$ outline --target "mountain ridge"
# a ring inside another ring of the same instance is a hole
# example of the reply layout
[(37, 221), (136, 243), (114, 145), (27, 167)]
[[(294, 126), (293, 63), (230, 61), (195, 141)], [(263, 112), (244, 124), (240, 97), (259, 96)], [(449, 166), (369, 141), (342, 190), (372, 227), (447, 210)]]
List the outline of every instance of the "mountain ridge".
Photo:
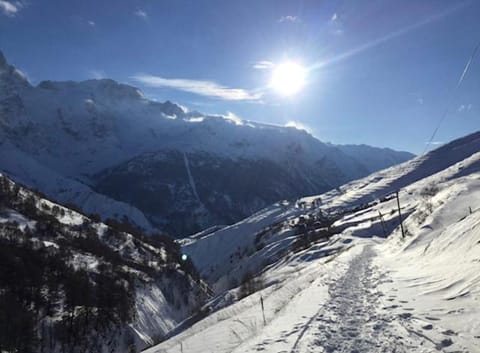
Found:
[[(234, 222), (278, 200), (323, 192), (387, 166), (401, 162), (413, 156), (407, 153), (371, 148), (366, 152), (351, 153), (356, 147), (342, 147), (321, 142), (306, 131), (215, 115), (207, 115), (188, 110), (170, 101), (162, 103), (148, 100), (138, 88), (107, 79), (80, 81), (43, 81), (34, 87), (5, 61), (0, 77), (0, 139), (2, 146), (0, 153), (0, 164), (5, 172), (63, 202), (76, 203), (87, 212), (99, 213), (104, 218), (125, 218), (149, 231), (158, 228), (176, 236), (190, 234), (213, 225)], [(145, 198), (148, 205), (158, 199), (175, 200), (178, 209), (187, 210), (176, 215), (167, 205), (158, 209), (145, 205)], [(139, 179), (148, 179), (149, 189), (142, 191), (141, 200), (133, 200), (128, 191), (129, 186), (139, 186)], [(81, 202), (91, 197), (112, 199), (110, 210), (99, 209), (98, 202)], [(236, 168), (243, 171), (244, 178), (239, 178), (227, 188), (219, 179), (230, 176), (234, 180)], [(253, 190), (262, 177), (271, 190), (255, 194)], [(237, 196), (237, 189), (247, 191), (248, 200)], [(117, 180), (117, 189), (104, 188), (112, 180)], [(182, 181), (169, 180), (170, 172), (176, 173)], [(172, 151), (170, 160), (163, 160), (168, 151)], [(39, 175), (38, 166), (48, 175)], [(194, 183), (203, 197), (196, 195)], [(177, 226), (184, 220), (188, 226)], [(378, 154), (385, 157), (372, 157)]]

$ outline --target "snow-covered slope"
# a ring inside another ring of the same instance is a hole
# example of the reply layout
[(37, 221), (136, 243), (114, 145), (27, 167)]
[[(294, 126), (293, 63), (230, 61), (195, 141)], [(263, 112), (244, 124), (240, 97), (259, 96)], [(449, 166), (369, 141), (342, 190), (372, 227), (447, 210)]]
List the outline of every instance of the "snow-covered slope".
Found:
[[(480, 170), (479, 162), (475, 158), (470, 162), (469, 157), (476, 152), (480, 151), (480, 131), (457, 140), (430, 152), (425, 155), (344, 185), (338, 190), (334, 190), (322, 195), (306, 197), (294, 202), (285, 201), (275, 204), (236, 224), (229, 226), (188, 243), (184, 247), (185, 251), (190, 254), (202, 273), (209, 278), (215, 281), (229, 273), (235, 261), (230, 261), (239, 251), (244, 252), (256, 247), (255, 241), (257, 233), (268, 227), (283, 226), (288, 227), (287, 222), (300, 215), (311, 213), (316, 214), (320, 212), (325, 215), (341, 212), (374, 202), (403, 188), (458, 163), (459, 171), (449, 176), (453, 178)], [(292, 229), (284, 234), (285, 239), (296, 231)], [(214, 257), (209, 256), (209, 249), (219, 255)], [(312, 207), (315, 203), (319, 207)]]
[(377, 259), (376, 264), (388, 272), (392, 282), (385, 282), (381, 288), (384, 293), (389, 293), (405, 303), (403, 310), (407, 309), (413, 312), (406, 325), (407, 329), (416, 332), (422, 332), (441, 348), (448, 346), (450, 350), (476, 352), (480, 346), (480, 312), (478, 303), (480, 296), (480, 172), (460, 177), (453, 178), (466, 167), (480, 164), (480, 152), (460, 165), (460, 163), (446, 171), (415, 184), (406, 190), (416, 195), (415, 201), (412, 197), (405, 197), (406, 208), (411, 205), (415, 210), (405, 223), (409, 235), (404, 241), (398, 231), (394, 236), (377, 249), (383, 255)]
[(171, 239), (164, 237), (146, 237), (128, 225), (114, 222), (107, 225), (61, 205), (52, 202), (42, 196), (0, 175), (0, 345), (2, 352), (120, 352), (132, 352), (159, 341), (183, 320), (197, 312), (208, 295), (208, 288), (188, 261), (181, 261), (179, 248)]
[[(12, 66), (8, 65), (0, 52), (0, 168), (10, 175), (45, 192), (63, 202), (75, 203), (87, 212), (98, 212), (104, 217), (127, 218), (145, 229), (157, 227), (176, 235), (185, 235), (216, 224), (229, 224), (239, 220), (280, 199), (290, 199), (326, 191), (343, 183), (366, 175), (373, 170), (411, 159), (411, 154), (361, 146), (339, 147), (321, 142), (302, 130), (252, 122), (220, 116), (209, 116), (185, 109), (170, 102), (160, 103), (148, 100), (137, 88), (106, 79), (77, 82), (60, 82), (44, 81), (34, 87)], [(109, 207), (95, 208), (97, 200), (107, 203)], [(112, 199), (107, 202), (101, 195)]]
[[(476, 133), (460, 139), (398, 167), (388, 169), (342, 187), (342, 194), (329, 193), (299, 200), (295, 203), (276, 204), (232, 226), (183, 240), (183, 250), (190, 254), (202, 273), (214, 286), (219, 296), (210, 303), (211, 314), (176, 336), (146, 351), (150, 353), (186, 351), (191, 352), (426, 352), (478, 352), (480, 340), (480, 218), (480, 141)], [(401, 234), (396, 199), (389, 194), (397, 188), (399, 193), (405, 237)], [(209, 250), (215, 251), (215, 256), (208, 256)]]
[[(334, 190), (325, 194), (321, 198), (324, 206), (333, 209), (337, 207), (343, 207), (343, 208), (370, 202), (383, 197), (403, 188), (408, 185), (441, 171), (457, 163), (462, 161), (480, 150), (480, 131), (478, 131), (444, 145), (424, 155), (403, 163), (370, 175), (342, 186), (339, 190)], [(476, 162), (466, 167), (461, 168), (457, 174), (450, 176), (453, 178), (463, 175), (469, 174), (480, 170), (480, 165)], [(305, 198), (304, 201), (308, 202), (315, 198)]]

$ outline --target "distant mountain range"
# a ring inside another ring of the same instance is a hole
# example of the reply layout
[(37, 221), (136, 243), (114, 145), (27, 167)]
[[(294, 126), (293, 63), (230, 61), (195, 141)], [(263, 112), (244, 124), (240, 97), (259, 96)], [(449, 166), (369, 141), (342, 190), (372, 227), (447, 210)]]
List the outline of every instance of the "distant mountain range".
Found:
[(325, 144), (303, 130), (203, 114), (189, 110), (171, 102), (160, 103), (146, 99), (139, 89), (107, 79), (76, 82), (71, 81), (61, 82), (44, 81), (33, 87), (16, 67), (10, 66), (0, 52), (0, 169), (15, 179), (61, 202), (74, 204), (88, 213), (97, 213), (103, 218), (126, 219), (148, 231), (159, 229), (175, 236), (187, 235), (216, 224), (233, 223), (279, 200), (296, 198), (305, 195), (322, 193), (345, 183), (412, 158), (413, 154), (366, 146)]

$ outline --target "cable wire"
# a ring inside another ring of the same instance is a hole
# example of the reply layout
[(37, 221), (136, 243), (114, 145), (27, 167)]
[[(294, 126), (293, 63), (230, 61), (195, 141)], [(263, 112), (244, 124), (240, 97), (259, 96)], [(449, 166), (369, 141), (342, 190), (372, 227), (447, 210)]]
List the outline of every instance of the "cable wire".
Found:
[(436, 135), (441, 125), (450, 112), (451, 105), (455, 97), (455, 94), (458, 90), (464, 80), (475, 57), (477, 53), (480, 46), (480, 42), (478, 42), (474, 49), (465, 66), (455, 88), (450, 92), (449, 96), (445, 110), (440, 119), (430, 139), (426, 145), (422, 155), (426, 153), (428, 149)]

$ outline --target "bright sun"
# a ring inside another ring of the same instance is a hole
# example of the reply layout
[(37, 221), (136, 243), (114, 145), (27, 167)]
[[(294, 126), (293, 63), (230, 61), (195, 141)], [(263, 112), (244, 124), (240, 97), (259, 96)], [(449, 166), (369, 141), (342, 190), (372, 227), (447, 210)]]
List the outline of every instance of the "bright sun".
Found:
[(290, 96), (296, 94), (302, 89), (305, 84), (306, 74), (305, 68), (298, 64), (293, 62), (285, 62), (280, 64), (279, 64), (274, 67), (270, 83), (270, 86), (279, 93), (286, 96)]

